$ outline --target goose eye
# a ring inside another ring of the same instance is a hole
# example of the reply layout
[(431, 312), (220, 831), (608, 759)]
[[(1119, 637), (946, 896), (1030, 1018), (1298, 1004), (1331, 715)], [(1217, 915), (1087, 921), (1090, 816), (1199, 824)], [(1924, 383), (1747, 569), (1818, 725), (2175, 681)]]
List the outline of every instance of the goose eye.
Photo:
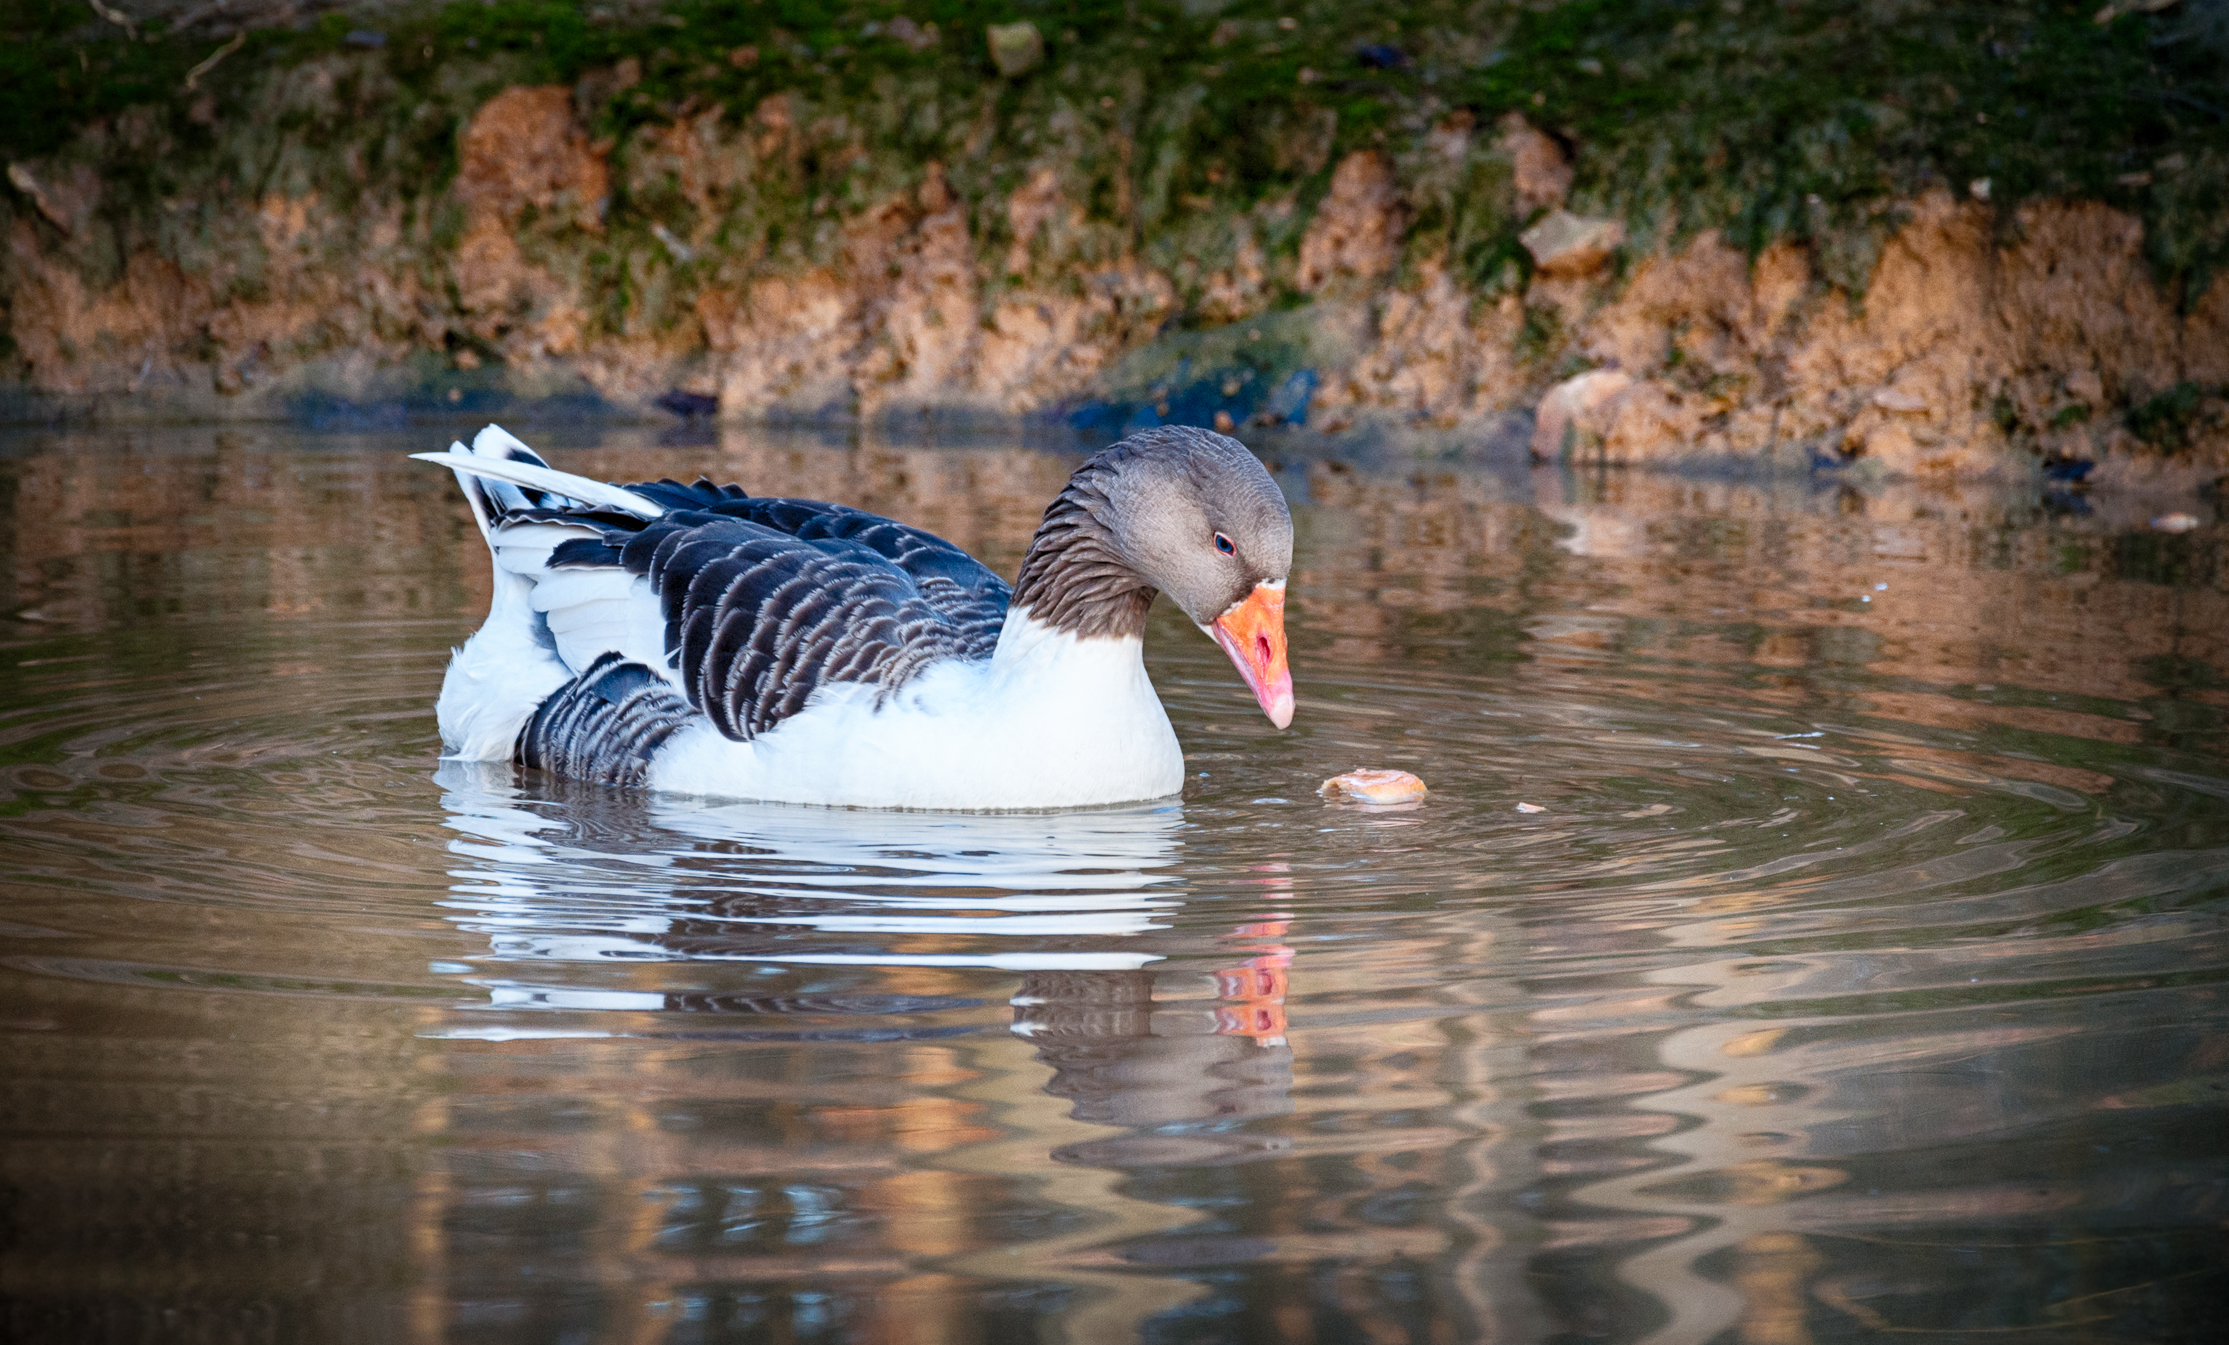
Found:
[(1225, 555), (1235, 555), (1235, 544), (1225, 535), (1219, 532), (1214, 535), (1214, 541), (1217, 549)]

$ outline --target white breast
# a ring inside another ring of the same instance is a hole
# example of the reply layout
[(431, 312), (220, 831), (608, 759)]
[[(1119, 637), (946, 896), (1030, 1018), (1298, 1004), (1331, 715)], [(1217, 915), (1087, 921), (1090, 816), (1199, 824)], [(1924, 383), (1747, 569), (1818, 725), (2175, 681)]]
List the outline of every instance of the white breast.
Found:
[(991, 661), (935, 666), (878, 707), (873, 690), (853, 685), (823, 689), (803, 711), (750, 742), (727, 740), (707, 723), (685, 730), (663, 748), (651, 766), (651, 787), (679, 793), (840, 806), (948, 809), (1038, 809), (1097, 805), (1164, 797), (1180, 792), (1183, 775), (1182, 751), (1143, 666), (1139, 639), (1083, 639), (1048, 629), (1022, 612), (1010, 613)]

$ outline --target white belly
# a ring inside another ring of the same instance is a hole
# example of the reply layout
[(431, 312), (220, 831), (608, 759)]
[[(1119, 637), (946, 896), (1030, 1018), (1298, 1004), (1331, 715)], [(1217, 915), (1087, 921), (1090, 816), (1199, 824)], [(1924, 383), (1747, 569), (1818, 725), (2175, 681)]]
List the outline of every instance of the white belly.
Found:
[(805, 710), (750, 742), (730, 741), (705, 722), (685, 730), (664, 746), (652, 763), (649, 783), (658, 790), (730, 798), (843, 806), (939, 809), (1042, 809), (1100, 805), (1165, 797), (1181, 791), (1183, 754), (1144, 668), (1138, 640), (1080, 640), (1046, 631), (1025, 619), (1011, 620), (992, 661), (933, 669), (877, 708), (869, 689), (844, 685), (819, 692)]

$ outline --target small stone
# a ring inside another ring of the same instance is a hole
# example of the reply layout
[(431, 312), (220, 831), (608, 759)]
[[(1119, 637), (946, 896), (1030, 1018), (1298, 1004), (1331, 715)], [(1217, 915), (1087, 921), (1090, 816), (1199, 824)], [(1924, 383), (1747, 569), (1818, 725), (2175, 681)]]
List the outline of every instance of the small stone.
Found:
[(1426, 785), (1417, 777), (1405, 771), (1357, 769), (1326, 779), (1317, 792), (1329, 800), (1385, 805), (1411, 802), (1423, 798), (1428, 791)]
[(2181, 533), (2193, 530), (2201, 526), (2199, 519), (2189, 513), (2181, 512), (2173, 512), (2153, 518), (2149, 525), (2156, 530), (2172, 533)]
[(1538, 814), (1548, 811), (1544, 806), (1532, 804), (1528, 802), (1519, 802), (1514, 810), (1524, 814)]
[(1623, 226), (1614, 219), (1581, 217), (1558, 208), (1520, 235), (1519, 240), (1533, 258), (1537, 271), (1547, 275), (1580, 276), (1601, 266), (1624, 241)]
[(990, 54), (1001, 75), (1010, 78), (1019, 76), (1036, 67), (1044, 59), (1045, 51), (1042, 35), (1033, 24), (1025, 21), (1004, 25), (990, 25), (986, 30)]
[(1235, 422), (1227, 410), (1218, 409), (1213, 415), (1213, 424), (1216, 431), (1225, 434), (1231, 434), (1235, 428)]
[(1973, 179), (1969, 184), (1969, 192), (1977, 201), (1986, 202), (1990, 199), (1992, 184), (1988, 177)]

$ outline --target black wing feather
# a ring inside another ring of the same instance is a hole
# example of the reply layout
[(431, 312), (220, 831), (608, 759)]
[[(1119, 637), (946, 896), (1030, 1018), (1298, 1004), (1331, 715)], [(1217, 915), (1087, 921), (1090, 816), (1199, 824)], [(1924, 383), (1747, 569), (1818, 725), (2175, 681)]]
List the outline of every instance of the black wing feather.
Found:
[(625, 486), (670, 510), (650, 522), (604, 510), (549, 510), (549, 516), (596, 525), (603, 536), (565, 541), (552, 552), (552, 566), (617, 566), (648, 577), (664, 608), (667, 657), (678, 671), (687, 702), (730, 738), (748, 741), (801, 710), (816, 690), (835, 683), (867, 684), (888, 696), (937, 660), (987, 658), (994, 651), (1010, 596), (1010, 587), (980, 563), (942, 538), (857, 509), (812, 500), (755, 498), (701, 479), (688, 487), (670, 480)]

